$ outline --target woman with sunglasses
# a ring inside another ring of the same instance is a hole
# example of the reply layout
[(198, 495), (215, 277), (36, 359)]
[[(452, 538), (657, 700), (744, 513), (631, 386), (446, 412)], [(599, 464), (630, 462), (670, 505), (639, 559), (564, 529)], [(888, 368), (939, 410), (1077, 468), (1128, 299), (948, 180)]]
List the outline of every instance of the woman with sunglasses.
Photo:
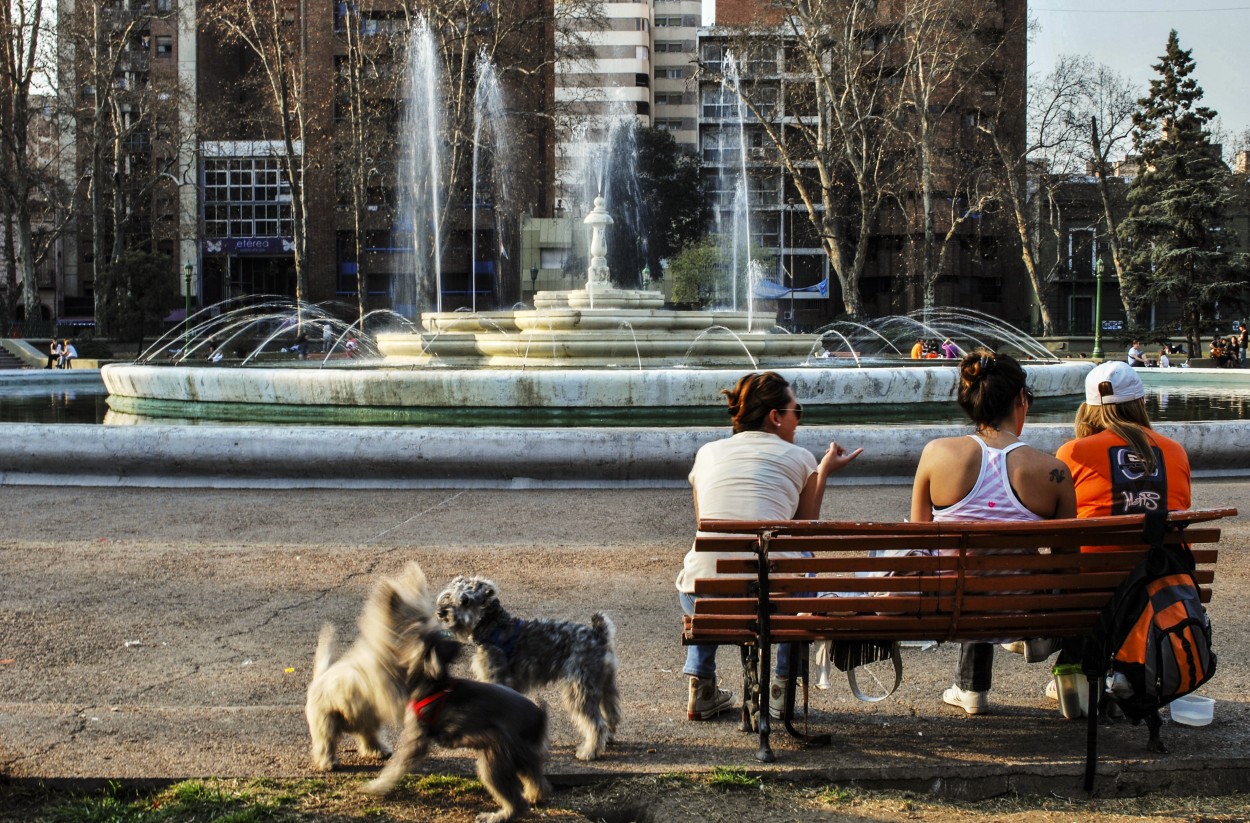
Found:
[[(723, 390), (733, 421), (733, 436), (701, 446), (689, 477), (694, 493), (696, 518), (764, 520), (777, 519), (818, 519), (828, 477), (858, 457), (862, 449), (849, 452), (832, 441), (818, 464), (812, 453), (793, 442), (803, 412), (793, 390), (782, 376), (772, 371), (749, 374), (740, 379), (732, 390)], [(715, 645), (690, 645), (683, 673), (689, 676), (688, 720), (709, 720), (733, 705), (732, 692), (716, 686)], [(717, 577), (716, 559), (730, 554), (692, 551), (688, 551), (676, 583), (684, 613), (694, 614), (693, 586), (695, 579)], [(788, 674), (789, 648), (785, 645), (778, 647), (776, 673)], [(773, 682), (772, 692), (784, 689), (784, 683)]]
[[(935, 439), (924, 446), (912, 490), (911, 519), (916, 522), (943, 521), (1026, 521), (1075, 517), (1075, 494), (1069, 470), (1060, 460), (1027, 445), (1019, 439), (1033, 398), (1022, 367), (1010, 356), (979, 350), (962, 358), (957, 400), (977, 428), (973, 435)], [(944, 702), (973, 715), (987, 709), (987, 694), (991, 686), (994, 643), (962, 643), (956, 681), (943, 695)]]

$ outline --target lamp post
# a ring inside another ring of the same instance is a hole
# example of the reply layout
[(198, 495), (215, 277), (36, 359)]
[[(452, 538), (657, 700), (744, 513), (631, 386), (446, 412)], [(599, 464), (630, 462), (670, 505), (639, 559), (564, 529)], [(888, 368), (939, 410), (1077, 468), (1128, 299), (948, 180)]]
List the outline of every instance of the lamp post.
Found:
[(192, 262), (188, 261), (183, 266), (184, 280), (185, 310), (184, 317), (184, 354), (189, 348), (189, 325), (191, 302), (191, 297), (192, 279), (194, 272), (194, 267)]
[(1101, 339), (1101, 292), (1104, 267), (1103, 261), (1099, 259), (1095, 268), (1096, 287), (1095, 292), (1094, 345), (1091, 354), (1091, 358), (1103, 358), (1103, 353)]
[(537, 291), (536, 286), (536, 281), (538, 276), (539, 270), (537, 266), (531, 266), (530, 271), (531, 284), (533, 293), (531, 299), (535, 296)]

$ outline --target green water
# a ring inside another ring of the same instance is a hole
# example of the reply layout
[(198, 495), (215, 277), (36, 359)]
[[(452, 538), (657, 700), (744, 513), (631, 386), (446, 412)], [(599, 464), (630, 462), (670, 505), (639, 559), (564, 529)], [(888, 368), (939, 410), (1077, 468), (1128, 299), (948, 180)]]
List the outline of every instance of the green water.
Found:
[[(259, 406), (244, 404), (188, 404), (114, 398), (109, 402), (102, 386), (75, 388), (0, 388), (0, 422), (55, 424), (85, 424), (151, 422), (194, 425), (232, 425), (256, 423), (301, 425), (596, 427), (629, 426), (727, 426), (728, 414), (723, 408), (585, 409), (581, 408), (553, 409), (513, 408), (506, 409)], [(1152, 420), (1174, 422), (1198, 420), (1250, 420), (1250, 388), (1184, 386), (1165, 389), (1148, 387), (1147, 403)], [(859, 424), (894, 425), (961, 423), (966, 419), (955, 403), (935, 404), (887, 404), (847, 407), (806, 407), (803, 420), (805, 424)], [(1028, 418), (1032, 423), (1071, 423), (1080, 397), (1038, 399)]]

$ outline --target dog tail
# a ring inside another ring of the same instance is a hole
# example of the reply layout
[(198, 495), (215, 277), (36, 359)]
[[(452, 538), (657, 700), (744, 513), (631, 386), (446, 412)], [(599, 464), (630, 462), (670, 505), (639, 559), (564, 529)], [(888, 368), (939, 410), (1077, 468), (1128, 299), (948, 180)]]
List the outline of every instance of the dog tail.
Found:
[(318, 678), (332, 665), (336, 635), (336, 630), (332, 624), (326, 622), (320, 633), (314, 658), (313, 679)]
[(592, 617), (591, 622), (591, 626), (597, 636), (601, 638), (605, 645), (609, 648), (614, 650), (615, 646), (615, 641), (616, 629), (614, 624), (607, 614), (602, 612), (597, 612)]

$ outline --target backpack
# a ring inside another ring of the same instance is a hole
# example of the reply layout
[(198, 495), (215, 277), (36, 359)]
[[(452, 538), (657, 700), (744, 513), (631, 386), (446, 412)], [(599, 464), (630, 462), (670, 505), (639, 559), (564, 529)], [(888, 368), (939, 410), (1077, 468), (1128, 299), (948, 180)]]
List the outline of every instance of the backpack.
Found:
[(1150, 546), (1147, 555), (1122, 583), (1102, 614), (1092, 636), (1086, 642), (1083, 665), (1086, 675), (1108, 676), (1109, 691), (1129, 719), (1139, 720), (1206, 683), (1216, 671), (1216, 655), (1212, 648), (1212, 631), (1193, 572), (1196, 566), (1189, 545), (1165, 546), (1162, 539), (1166, 526), (1166, 511), (1148, 513), (1143, 533)]

